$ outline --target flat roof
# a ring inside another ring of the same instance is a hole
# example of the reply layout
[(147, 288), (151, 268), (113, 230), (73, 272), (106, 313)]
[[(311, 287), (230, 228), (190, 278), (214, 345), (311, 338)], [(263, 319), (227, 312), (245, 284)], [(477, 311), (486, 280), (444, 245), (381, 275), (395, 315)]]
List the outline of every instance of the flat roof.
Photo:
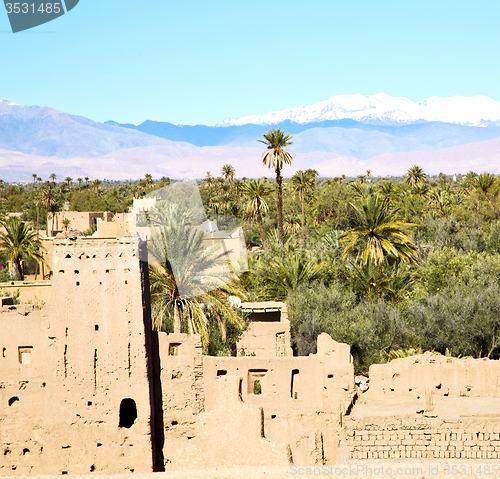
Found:
[(255, 312), (266, 312), (279, 311), (287, 305), (283, 302), (270, 301), (266, 302), (245, 302), (241, 303), (241, 309), (250, 311)]

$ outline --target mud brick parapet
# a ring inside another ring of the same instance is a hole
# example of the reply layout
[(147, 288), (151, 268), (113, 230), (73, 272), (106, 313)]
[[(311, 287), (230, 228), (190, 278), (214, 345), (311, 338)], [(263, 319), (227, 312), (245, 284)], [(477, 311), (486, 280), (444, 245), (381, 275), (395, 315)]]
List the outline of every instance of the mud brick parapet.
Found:
[(383, 424), (378, 417), (374, 421), (361, 420), (345, 420), (348, 459), (352, 460), (373, 459), (498, 459), (500, 455), (500, 420), (496, 419), (458, 419), (454, 420), (434, 418), (414, 418), (403, 417), (392, 419)]

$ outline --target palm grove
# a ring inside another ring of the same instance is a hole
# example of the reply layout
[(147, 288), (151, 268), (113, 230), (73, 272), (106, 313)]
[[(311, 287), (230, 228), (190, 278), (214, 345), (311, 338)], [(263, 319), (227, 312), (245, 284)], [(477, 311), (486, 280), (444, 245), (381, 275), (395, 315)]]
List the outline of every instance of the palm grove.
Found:
[[(370, 171), (356, 178), (339, 177), (322, 180), (314, 170), (297, 171), (286, 180), (294, 161), (293, 136), (274, 128), (259, 140), (264, 148), (261, 160), (270, 170), (269, 178), (251, 179), (239, 178), (232, 164), (223, 165), (219, 176), (210, 172), (198, 184), (207, 214), (223, 225), (232, 214), (242, 222), (249, 251), (249, 270), (238, 279), (226, 283), (210, 273), (205, 263), (218, 260), (214, 251), (206, 251), (200, 256), (200, 237), (187, 222), (163, 223), (163, 237), (176, 244), (157, 246), (172, 250), (182, 244), (182, 256), (193, 259), (183, 264), (184, 270), (173, 272), (175, 265), (167, 258), (150, 268), (153, 317), (158, 329), (201, 333), (206, 351), (211, 354), (230, 354), (246, 320), (239, 310), (228, 305), (227, 297), (234, 294), (244, 300), (280, 300), (288, 302), (295, 354), (303, 355), (314, 351), (316, 336), (325, 330), (336, 340), (350, 344), (357, 369), (363, 372), (372, 363), (425, 350), (458, 356), (499, 358), (500, 294), (500, 179), (491, 173), (428, 176), (420, 166), (411, 167), (404, 177), (375, 178)], [(26, 237), (25, 245), (17, 249), (20, 259), (38, 261), (39, 246), (33, 231), (45, 229), (57, 210), (126, 212), (133, 200), (171, 182), (169, 177), (154, 181), (150, 174), (140, 181), (114, 182), (85, 178), (45, 181), (33, 174), (33, 182), (25, 186), (0, 182), (0, 214), (21, 213), (21, 220), (3, 219), (5, 227), (0, 235), (3, 266), (10, 257), (14, 238)], [(197, 290), (190, 281), (194, 277), (213, 283), (211, 290)], [(5, 281), (8, 277), (5, 268), (0, 273)]]

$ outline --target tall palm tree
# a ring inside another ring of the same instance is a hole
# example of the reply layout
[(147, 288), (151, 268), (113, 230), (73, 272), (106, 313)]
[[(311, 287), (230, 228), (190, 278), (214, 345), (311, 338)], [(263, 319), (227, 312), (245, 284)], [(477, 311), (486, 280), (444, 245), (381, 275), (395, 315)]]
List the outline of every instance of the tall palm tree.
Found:
[(146, 187), (149, 188), (153, 185), (153, 178), (151, 174), (145, 174), (145, 179)]
[[(41, 194), (41, 200), (48, 213), (51, 217), (52, 221), (52, 232), (54, 230), (55, 213), (60, 210), (61, 204), (60, 198), (57, 195), (54, 190), (51, 186), (49, 182), (46, 182), (46, 186), (42, 189)], [(48, 228), (48, 217), (47, 219), (46, 232), (47, 236), (49, 235)]]
[(271, 193), (272, 189), (271, 185), (265, 180), (261, 179), (253, 179), (242, 185), (242, 190), (245, 195), (249, 197), (249, 201), (247, 204), (247, 211), (255, 213), (261, 238), (263, 249), (266, 249), (267, 245), (267, 240), (262, 218), (262, 212), (268, 211), (268, 205), (264, 197), (268, 196)]
[(72, 178), (68, 176), (68, 177), (65, 178), (65, 182), (67, 183), (68, 189), (71, 187), (71, 184), (73, 180)]
[(422, 183), (425, 183), (427, 176), (423, 169), (419, 166), (416, 165), (408, 169), (405, 175), (405, 180), (408, 185), (412, 188)]
[(376, 265), (381, 265), (385, 258), (391, 255), (405, 262), (416, 263), (417, 252), (415, 244), (403, 231), (404, 227), (413, 226), (413, 223), (407, 223), (397, 220), (395, 216), (398, 210), (389, 211), (389, 202), (376, 195), (372, 194), (361, 198), (357, 204), (351, 204), (354, 211), (354, 220), (355, 226), (338, 237), (346, 245), (343, 254), (344, 259), (348, 254), (356, 254), (357, 258), (366, 265), (369, 261)]
[(5, 232), (0, 232), (0, 248), (6, 251), (13, 266), (16, 279), (23, 281), (24, 275), (22, 265), (22, 261), (30, 258), (35, 259), (39, 264), (45, 261), (41, 251), (43, 248), (37, 236), (37, 233), (30, 228), (22, 221), (16, 217), (5, 220), (0, 220), (0, 225), (5, 228)]
[(55, 181), (57, 177), (58, 176), (54, 173), (52, 173), (49, 177), (52, 181), (52, 186), (55, 186)]
[(315, 180), (318, 174), (315, 170), (309, 169), (305, 171), (301, 170), (297, 171), (290, 181), (293, 188), (298, 194), (299, 198), (301, 202), (301, 206), (302, 216), (301, 227), (304, 228), (306, 219), (305, 216), (305, 196), (307, 192), (313, 190), (315, 187)]
[(225, 180), (231, 183), (233, 181), (235, 174), (235, 169), (232, 165), (228, 164), (224, 165), (223, 164), (222, 170), (221, 170)]
[(88, 186), (89, 179), (90, 178), (86, 176), (84, 179), (87, 186)]
[(257, 140), (267, 146), (267, 150), (262, 156), (264, 165), (274, 169), (276, 174), (277, 190), (277, 210), (278, 230), (280, 242), (284, 245), (283, 213), (282, 198), (282, 179), (281, 171), (285, 164), (292, 165), (294, 153), (285, 148), (293, 144), (290, 140), (294, 137), (279, 129), (274, 128), (267, 133), (263, 135), (264, 140)]
[(92, 184), (95, 191), (97, 193), (99, 192), (99, 188), (102, 183), (102, 181), (98, 179), (95, 179)]
[(231, 323), (241, 328), (243, 324), (241, 317), (228, 303), (227, 297), (232, 294), (242, 295), (241, 291), (232, 283), (228, 275), (217, 271), (217, 266), (224, 262), (224, 254), (216, 252), (217, 246), (208, 249), (203, 247), (203, 234), (182, 222), (167, 221), (159, 227), (148, 243), (148, 250), (159, 262), (149, 264), (149, 271), (154, 328), (160, 330), (164, 322), (173, 312), (173, 332), (182, 332), (183, 324), (187, 323), (187, 332), (191, 334), (196, 333), (201, 335), (203, 345), (206, 350), (209, 342), (209, 316), (215, 318), (223, 339), (225, 341), (226, 324)]
[(36, 174), (32, 174), (33, 180), (34, 180), (34, 184), (36, 183), (38, 175)]
[(82, 178), (79, 178), (77, 179), (78, 183), (78, 188), (81, 189), (81, 184), (83, 180)]

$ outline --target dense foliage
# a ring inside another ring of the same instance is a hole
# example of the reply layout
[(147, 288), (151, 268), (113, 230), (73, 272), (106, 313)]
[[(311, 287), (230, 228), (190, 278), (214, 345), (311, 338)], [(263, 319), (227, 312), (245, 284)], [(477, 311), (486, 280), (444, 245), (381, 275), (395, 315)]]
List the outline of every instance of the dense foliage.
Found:
[[(250, 300), (280, 300), (288, 302), (293, 335), (293, 346), (296, 354), (314, 353), (317, 334), (326, 331), (336, 340), (350, 343), (358, 371), (366, 371), (369, 365), (408, 350), (433, 350), (440, 353), (466, 356), (500, 358), (500, 180), (489, 173), (429, 177), (418, 165), (410, 168), (404, 177), (373, 178), (369, 171), (357, 178), (318, 178), (314, 170), (300, 171), (287, 180), (287, 161), (280, 163), (278, 178), (253, 180), (239, 178), (231, 165), (224, 165), (218, 178), (209, 173), (198, 185), (208, 215), (223, 223), (229, 215), (237, 216), (243, 226), (249, 251), (249, 269), (233, 287)], [(43, 230), (52, 213), (61, 209), (125, 212), (133, 200), (169, 183), (169, 179), (154, 180), (149, 174), (144, 180), (132, 182), (113, 182), (85, 179), (43, 182), (35, 174), (33, 184), (0, 184), (0, 214), (21, 213), (21, 219)], [(237, 337), (242, 323), (227, 320), (221, 310), (206, 308), (207, 301), (201, 301), (203, 330), (207, 349), (214, 355), (228, 350)], [(166, 299), (164, 329), (172, 329), (176, 302)], [(282, 186), (282, 215), (278, 213), (278, 182)], [(282, 216), (283, 240), (277, 226)]]

